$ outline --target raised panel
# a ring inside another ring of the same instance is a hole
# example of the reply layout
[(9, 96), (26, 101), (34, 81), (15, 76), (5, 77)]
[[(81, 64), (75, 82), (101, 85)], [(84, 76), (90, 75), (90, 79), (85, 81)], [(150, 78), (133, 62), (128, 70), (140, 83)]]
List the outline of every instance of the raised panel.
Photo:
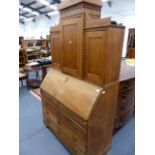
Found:
[(63, 50), (64, 54), (63, 65), (66, 67), (73, 69), (77, 69), (78, 65), (77, 67), (77, 53), (78, 53), (77, 49), (78, 41), (77, 43), (78, 39), (78, 35), (76, 34), (78, 34), (77, 30), (78, 28), (78, 24), (76, 23), (77, 24), (66, 25), (63, 27), (64, 37), (63, 43), (64, 51)]
[(60, 37), (60, 33), (55, 33), (51, 34), (51, 42), (52, 52), (51, 50), (52, 54), (52, 58), (53, 66), (57, 68), (60, 68), (61, 60), (61, 52)]
[(62, 66), (63, 72), (65, 72), (72, 75), (80, 77), (82, 76), (82, 60), (83, 42), (83, 20), (82, 15), (81, 17), (77, 17), (72, 19), (66, 19), (62, 21), (61, 29), (62, 35), (62, 45), (63, 49), (62, 56)]
[(92, 81), (103, 84), (104, 80), (104, 76), (105, 60), (105, 53), (107, 49), (106, 46), (106, 32), (102, 31), (95, 31), (93, 32), (86, 32), (85, 37), (86, 46), (85, 49), (85, 59), (86, 57), (85, 64), (85, 78)]

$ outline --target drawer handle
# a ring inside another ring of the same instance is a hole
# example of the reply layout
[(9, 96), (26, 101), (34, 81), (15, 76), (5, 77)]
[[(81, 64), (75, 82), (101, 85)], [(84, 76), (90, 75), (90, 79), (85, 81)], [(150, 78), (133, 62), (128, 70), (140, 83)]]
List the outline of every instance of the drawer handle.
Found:
[(123, 98), (125, 98), (129, 95), (123, 95)]
[(130, 87), (128, 85), (124, 85), (124, 89), (128, 89)]

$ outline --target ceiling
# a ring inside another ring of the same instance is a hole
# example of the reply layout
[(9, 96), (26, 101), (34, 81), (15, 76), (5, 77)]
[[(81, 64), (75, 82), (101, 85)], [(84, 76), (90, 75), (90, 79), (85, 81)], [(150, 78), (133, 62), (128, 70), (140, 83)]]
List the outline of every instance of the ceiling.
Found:
[(34, 18), (35, 16), (44, 15), (48, 18), (50, 19), (50, 15), (52, 14), (56, 14), (58, 12), (57, 9), (57, 5), (62, 1), (60, 0), (19, 0), (19, 22), (23, 24), (26, 22), (24, 21), (30, 20), (34, 20)]

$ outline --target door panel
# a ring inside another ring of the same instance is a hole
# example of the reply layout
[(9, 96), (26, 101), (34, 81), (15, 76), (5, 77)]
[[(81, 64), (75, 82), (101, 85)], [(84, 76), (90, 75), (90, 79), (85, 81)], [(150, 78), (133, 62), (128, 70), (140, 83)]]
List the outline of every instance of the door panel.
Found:
[(106, 32), (104, 31), (96, 31), (92, 32), (86, 32), (85, 37), (86, 46), (85, 47), (85, 52), (86, 57), (85, 64), (85, 78), (92, 81), (103, 84), (104, 80), (105, 66), (105, 54), (107, 49), (106, 44)]
[(60, 37), (60, 33), (52, 33), (51, 36), (51, 40), (52, 54), (51, 52), (52, 56), (52, 63), (54, 67), (59, 68), (60, 68), (61, 60), (61, 52)]
[(75, 76), (80, 77), (82, 76), (82, 61), (83, 43), (83, 20), (82, 16), (80, 17), (71, 19), (67, 19), (63, 20), (61, 24), (62, 32), (62, 41), (61, 41), (63, 46), (62, 59), (62, 71)]

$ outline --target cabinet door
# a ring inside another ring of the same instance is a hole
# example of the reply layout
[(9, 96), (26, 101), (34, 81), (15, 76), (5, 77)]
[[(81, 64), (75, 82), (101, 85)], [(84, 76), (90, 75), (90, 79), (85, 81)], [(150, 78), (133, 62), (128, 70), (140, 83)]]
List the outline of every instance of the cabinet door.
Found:
[(61, 27), (62, 37), (61, 36), (62, 42), (61, 40), (63, 49), (62, 56), (62, 68), (63, 72), (70, 74), (74, 76), (81, 77), (82, 75), (82, 61), (83, 43), (83, 18), (81, 17), (78, 18), (68, 19), (63, 20), (62, 23)]
[(86, 32), (85, 35), (85, 78), (88, 80), (96, 82), (102, 84), (104, 83), (105, 65), (105, 54), (107, 50), (106, 37), (106, 31), (94, 31), (92, 32)]
[(52, 50), (51, 53), (52, 57), (52, 61), (53, 67), (58, 68), (56, 69), (60, 69), (61, 59), (61, 55), (60, 54), (61, 50), (60, 39), (60, 33), (58, 32), (54, 33), (51, 33), (51, 46)]

